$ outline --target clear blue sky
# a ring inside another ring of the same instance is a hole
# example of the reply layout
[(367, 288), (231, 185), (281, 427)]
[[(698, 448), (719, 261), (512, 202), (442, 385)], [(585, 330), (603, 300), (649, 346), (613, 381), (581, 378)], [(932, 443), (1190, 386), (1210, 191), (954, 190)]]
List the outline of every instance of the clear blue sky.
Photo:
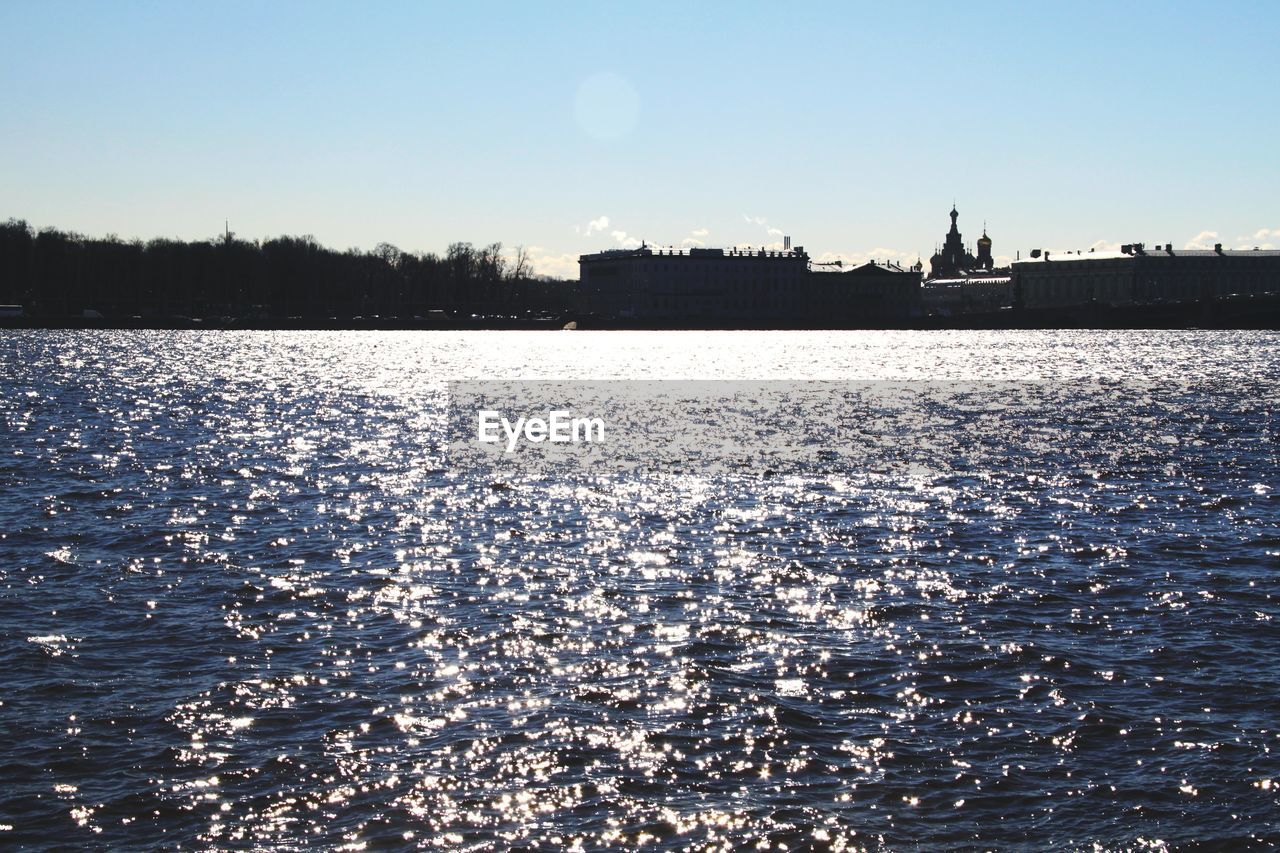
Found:
[(1130, 241), (1189, 243), (1212, 231), (1227, 245), (1280, 245), (1280, 113), (1274, 106), (1280, 71), (1280, 3), (1126, 3), (555, 3), (19, 2), (0, 2), (0, 214), (97, 236), (210, 238), (227, 219), (242, 238), (310, 234), (328, 246), (369, 248), (384, 240), (409, 251), (442, 251), (453, 241), (533, 246), (540, 272), (575, 274), (575, 255), (642, 239), (661, 244), (764, 245), (788, 233), (813, 256), (927, 258), (945, 231), (953, 198), (967, 243), (977, 238), (985, 218), (998, 257), (1040, 246), (1067, 249)]

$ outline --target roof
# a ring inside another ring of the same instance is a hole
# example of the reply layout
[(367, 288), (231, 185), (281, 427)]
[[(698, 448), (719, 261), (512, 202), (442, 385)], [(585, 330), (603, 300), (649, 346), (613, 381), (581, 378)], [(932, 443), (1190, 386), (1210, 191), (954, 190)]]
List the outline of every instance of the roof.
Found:
[(1266, 250), (1258, 248), (1245, 250), (1237, 249), (1225, 249), (1220, 252), (1215, 250), (1191, 249), (1175, 249), (1168, 253), (1163, 249), (1145, 251), (1146, 256), (1204, 257), (1222, 256), (1227, 257), (1280, 257), (1280, 250)]
[(697, 247), (687, 248), (665, 247), (644, 245), (633, 248), (611, 249), (579, 255), (579, 260), (584, 261), (633, 257), (655, 257), (659, 256), (697, 258), (777, 258), (800, 259), (807, 258), (801, 246), (789, 250), (765, 249), (754, 249), (743, 247), (735, 247), (728, 249)]
[(1142, 252), (1100, 251), (1076, 252), (1064, 252), (1050, 251), (1037, 258), (1023, 258), (1013, 262), (1015, 266), (1045, 263), (1115, 260), (1135, 260), (1139, 258), (1210, 258), (1217, 257), (1240, 258), (1280, 258), (1280, 250), (1253, 249), (1249, 250), (1225, 249), (1219, 251), (1212, 249), (1178, 249), (1168, 250), (1163, 247), (1155, 247)]
[(814, 264), (811, 270), (815, 272), (848, 275), (868, 275), (889, 273), (919, 275), (917, 270), (903, 267), (891, 261), (881, 262), (871, 260), (855, 266), (831, 268), (829, 264)]
[(1012, 275), (1003, 276), (968, 277), (948, 278), (941, 278), (931, 279), (924, 282), (925, 287), (949, 287), (1011, 284), (1012, 280)]
[(1047, 262), (1093, 260), (1133, 260), (1133, 255), (1117, 251), (1065, 252), (1049, 251), (1036, 258), (1022, 258), (1013, 262), (1015, 265), (1043, 263)]

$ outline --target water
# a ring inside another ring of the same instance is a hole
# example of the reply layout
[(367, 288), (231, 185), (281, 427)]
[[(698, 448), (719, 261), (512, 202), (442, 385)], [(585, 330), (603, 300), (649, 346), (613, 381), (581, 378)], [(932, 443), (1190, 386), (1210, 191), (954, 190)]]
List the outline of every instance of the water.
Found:
[[(1274, 396), (1280, 339), (1272, 333), (353, 333), (17, 332), (0, 336), (0, 846), (113, 848), (660, 846), (666, 848), (1088, 847), (1247, 846), (1280, 840), (1280, 688), (1275, 684), (1280, 537)], [(1014, 380), (1045, 391), (1040, 411), (993, 419), (988, 399), (957, 415), (940, 463), (902, 478), (848, 463), (778, 476), (659, 469), (497, 481), (452, 470), (442, 443), (446, 379), (591, 378)]]

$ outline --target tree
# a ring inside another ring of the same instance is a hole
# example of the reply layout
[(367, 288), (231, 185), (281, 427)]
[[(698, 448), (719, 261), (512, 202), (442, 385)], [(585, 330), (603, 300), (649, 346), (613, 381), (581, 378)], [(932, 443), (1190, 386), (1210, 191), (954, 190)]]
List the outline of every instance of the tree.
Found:
[(522, 245), (516, 246), (516, 254), (515, 259), (511, 268), (510, 277), (514, 280), (519, 281), (531, 277), (533, 273), (532, 263), (531, 262), (528, 249)]

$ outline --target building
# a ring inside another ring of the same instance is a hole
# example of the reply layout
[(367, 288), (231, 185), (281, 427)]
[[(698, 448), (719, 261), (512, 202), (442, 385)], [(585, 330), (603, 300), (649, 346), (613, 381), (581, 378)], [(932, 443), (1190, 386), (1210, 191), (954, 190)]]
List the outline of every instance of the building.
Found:
[(924, 284), (922, 294), (923, 304), (931, 314), (946, 315), (993, 311), (1012, 306), (1014, 297), (1012, 272), (1007, 268), (996, 269), (992, 252), (992, 241), (984, 227), (982, 235), (977, 242), (977, 255), (970, 253), (964, 245), (958, 226), (958, 212), (953, 205), (950, 215), (951, 225), (943, 244), (930, 259), (930, 273)]
[(720, 327), (853, 326), (882, 325), (910, 316), (919, 302), (920, 269), (906, 270), (896, 265), (868, 263), (847, 271), (814, 271), (803, 248), (776, 250), (698, 248), (688, 249), (642, 247), (632, 249), (613, 250), (579, 256), (579, 312), (611, 321)]
[(951, 225), (942, 245), (930, 259), (930, 279), (938, 278), (953, 279), (975, 271), (993, 271), (994, 263), (991, 252), (992, 242), (984, 228), (982, 236), (977, 242), (979, 252), (976, 256), (969, 252), (963, 244), (962, 236), (958, 229), (958, 212), (954, 205), (950, 213)]
[(972, 273), (951, 278), (932, 278), (924, 282), (922, 289), (922, 299), (925, 306), (931, 313), (942, 316), (973, 313), (984, 313), (1010, 307), (1014, 304), (1015, 294), (1012, 273), (1006, 269), (985, 273)]
[[(906, 268), (890, 261), (878, 262), (873, 260), (841, 272), (822, 270), (811, 271), (808, 279), (809, 301), (813, 324), (843, 327), (863, 327), (892, 326), (921, 313), (921, 264)], [(823, 323), (823, 318), (830, 318), (830, 322)]]
[(1030, 258), (1013, 263), (1015, 298), (1025, 308), (1053, 308), (1093, 303), (1111, 305), (1181, 303), (1280, 293), (1280, 251), (1258, 250), (1225, 250), (1220, 243), (1211, 250), (1174, 250), (1171, 243), (1148, 251), (1143, 243), (1123, 245), (1119, 252), (1055, 253), (1033, 250)]

